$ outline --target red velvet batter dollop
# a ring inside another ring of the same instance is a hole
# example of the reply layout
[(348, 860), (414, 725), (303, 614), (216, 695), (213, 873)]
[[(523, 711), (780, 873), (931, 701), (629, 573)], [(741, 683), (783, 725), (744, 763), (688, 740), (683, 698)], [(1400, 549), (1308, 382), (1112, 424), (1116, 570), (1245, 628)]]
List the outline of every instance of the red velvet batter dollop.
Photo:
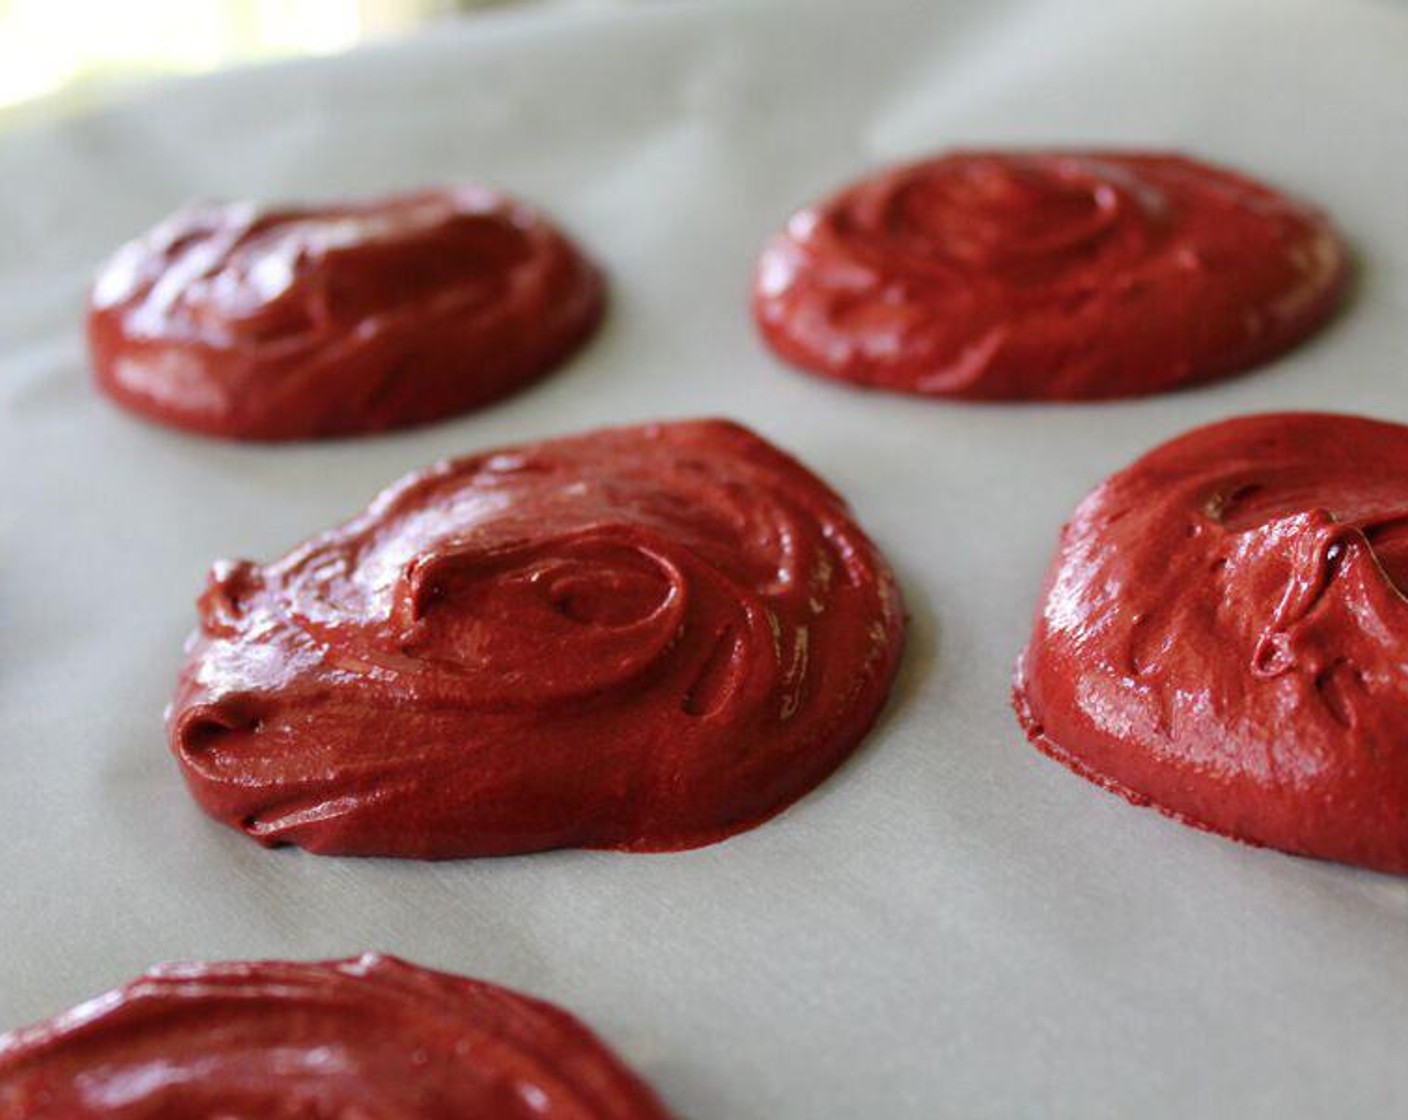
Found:
[(281, 962), (168, 965), (40, 1025), (0, 1035), (0, 1116), (7, 1120), (145, 1120), (162, 1116), (186, 1120), (286, 1120), (341, 1117), (387, 1120), (669, 1120), (660, 1100), (579, 1021), (550, 1005), (490, 984), (415, 967), (393, 958), (369, 955), (353, 960), (310, 964)]
[(291, 843), (316, 852), (444, 858), (574, 846), (667, 850), (705, 844), (759, 823), (810, 789), (849, 755), (877, 717), (897, 667), (903, 627), (900, 599), (887, 566), (834, 493), (793, 459), (739, 426), (718, 420), (599, 431), (444, 463), (393, 485), (362, 516), (269, 565), (224, 562), (214, 570), (170, 718), (171, 743), (194, 795), (210, 814), (266, 844)]
[(1062, 535), (1030, 643), (1019, 665), (1015, 696), (1019, 714), (1036, 746), (1093, 781), (1190, 823), (1252, 843), (1398, 873), (1408, 873), (1408, 600), (1408, 427), (1344, 415), (1284, 414), (1242, 418), (1199, 429), (1162, 446), (1105, 482), (1081, 504)]
[(1071, 399), (1137, 396), (1228, 375), (1262, 363), (1307, 336), (1329, 316), (1340, 296), (1346, 272), (1344, 249), (1322, 216), (1247, 178), (1175, 155), (1098, 152), (959, 152), (875, 174), (795, 216), (763, 252), (756, 274), (754, 312), (764, 337), (783, 358), (807, 370), (860, 385), (936, 396), (995, 399)]
[(571, 354), (597, 327), (605, 303), (602, 277), (570, 241), (527, 206), (483, 188), (463, 187), (332, 207), (264, 212), (246, 203), (200, 208), (178, 214), (120, 250), (104, 269), (92, 293), (87, 332), (98, 385), (120, 404), (163, 423), (212, 435), (251, 440), (290, 440), (364, 433), (423, 423), (481, 406), (544, 374)]

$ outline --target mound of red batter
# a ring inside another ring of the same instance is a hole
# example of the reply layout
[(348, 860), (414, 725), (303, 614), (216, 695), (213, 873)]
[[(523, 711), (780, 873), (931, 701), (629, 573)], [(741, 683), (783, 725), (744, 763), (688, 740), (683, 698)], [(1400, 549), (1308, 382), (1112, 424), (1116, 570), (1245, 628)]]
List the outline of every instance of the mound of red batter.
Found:
[(482, 406), (537, 378), (565, 359), (593, 332), (603, 314), (604, 286), (599, 273), (564, 236), (522, 203), (481, 188), (464, 187), (325, 208), (264, 212), (244, 203), (182, 212), (120, 250), (104, 269), (92, 294), (87, 328), (97, 384), (117, 402), (154, 420), (211, 435), (250, 440), (291, 440), (365, 433), (423, 423)]
[(1341, 415), (1285, 414), (1240, 418), (1193, 431), (1157, 449), (1105, 482), (1083, 502), (1063, 532), (1029, 646), (1019, 663), (1015, 695), (1018, 712), (1036, 746), (1093, 781), (1200, 827), (1287, 851), (1401, 873), (1408, 872), (1408, 672), (1408, 427)]
[(1322, 216), (1242, 176), (1175, 155), (1051, 152), (958, 152), (879, 173), (798, 214), (766, 248), (757, 269), (753, 310), (764, 337), (783, 358), (807, 370), (854, 384), (938, 396), (997, 399), (1068, 399), (1136, 396), (1227, 375), (1262, 363), (1310, 334), (1333, 310), (1343, 287), (1346, 255)]
[(0, 1036), (0, 1115), (9, 1120), (106, 1120), (356, 1117), (381, 1120), (552, 1120), (669, 1120), (659, 1099), (582, 1024), (556, 1007), (487, 983), (422, 969), (388, 957), (369, 955), (353, 960), (312, 964), (278, 962), (168, 965), (43, 1024)]
[(900, 600), (886, 564), (830, 489), (790, 457), (737, 425), (702, 421), (609, 430), (473, 456), (411, 476), (384, 492), (365, 514), (269, 565), (222, 563), (213, 574), (170, 717), (170, 742), (196, 798), (210, 814), (266, 844), (292, 843), (317, 852), (444, 858), (576, 846), (666, 850), (704, 844), (758, 824), (816, 785), (858, 745), (883, 705), (898, 663), (903, 625)]

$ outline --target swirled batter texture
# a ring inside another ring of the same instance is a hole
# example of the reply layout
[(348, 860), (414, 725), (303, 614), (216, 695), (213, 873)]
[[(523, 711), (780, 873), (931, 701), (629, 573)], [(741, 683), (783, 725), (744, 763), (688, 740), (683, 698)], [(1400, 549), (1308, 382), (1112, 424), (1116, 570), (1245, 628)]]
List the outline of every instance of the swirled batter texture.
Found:
[(887, 566), (830, 489), (791, 458), (736, 424), (699, 421), (603, 431), (447, 462), (392, 486), (360, 518), (314, 539), (275, 564), (225, 563), (214, 570), (170, 719), (171, 744), (194, 794), (207, 812), (266, 844), (291, 843), (316, 852), (443, 858), (576, 846), (667, 850), (700, 845), (755, 825), (810, 789), (849, 755), (877, 717), (896, 670), (902, 635), (901, 604)]
[(567, 358), (596, 328), (604, 308), (603, 278), (570, 241), (527, 206), (488, 190), (468, 186), (327, 208), (265, 212), (245, 203), (183, 211), (120, 250), (101, 273), (91, 296), (87, 333), (98, 385), (118, 403), (153, 420), (211, 435), (252, 440), (293, 440), (367, 433), (423, 423), (482, 406), (539, 377)]
[(553, 1006), (487, 983), (422, 969), (389, 957), (371, 955), (341, 962), (166, 965), (43, 1024), (0, 1036), (0, 1120), (147, 1120), (163, 1116), (188, 1120), (530, 1120), (668, 1120), (658, 1098), (577, 1020)]
[(1401, 873), (1408, 871), (1408, 673), (1408, 427), (1339, 415), (1285, 414), (1247, 417), (1199, 429), (1159, 448), (1104, 483), (1083, 502), (1063, 532), (1030, 643), (1020, 663), (1015, 695), (1019, 714), (1036, 746), (1095, 782), (1203, 828), (1286, 851)]
[(1239, 175), (1177, 156), (1094, 152), (958, 152), (877, 174), (794, 216), (762, 254), (755, 282), (754, 314), (766, 340), (786, 360), (815, 373), (865, 386), (937, 396), (988, 399), (1078, 399), (1139, 396), (1228, 375), (1260, 364), (1306, 337), (1330, 315), (1341, 293), (1346, 269), (1341, 243), (1321, 215)]

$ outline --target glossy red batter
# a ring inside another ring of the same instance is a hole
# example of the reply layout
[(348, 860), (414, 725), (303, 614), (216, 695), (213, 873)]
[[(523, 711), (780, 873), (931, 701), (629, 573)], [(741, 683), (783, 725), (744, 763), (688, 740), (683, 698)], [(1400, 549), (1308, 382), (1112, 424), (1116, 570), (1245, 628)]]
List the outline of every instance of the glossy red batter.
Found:
[(0, 1036), (0, 1120), (152, 1120), (307, 1120), (337, 1117), (355, 1120), (669, 1120), (659, 1099), (581, 1023), (553, 1006), (486, 983), (422, 969), (388, 957), (369, 955), (354, 960), (311, 964), (278, 962), (168, 965), (43, 1024)]
[(445, 858), (574, 846), (667, 850), (705, 844), (760, 823), (817, 784), (857, 746), (882, 707), (898, 664), (903, 626), (901, 604), (888, 568), (836, 495), (796, 461), (739, 426), (719, 420), (609, 430), (491, 453), (440, 465), (393, 485), (362, 516), (265, 567), (243, 561), (215, 567), (170, 718), (171, 744), (195, 796), (210, 814), (266, 844), (292, 843), (316, 852)]
[(92, 293), (87, 332), (98, 384), (117, 402), (154, 420), (211, 435), (251, 440), (294, 440), (372, 432), (423, 423), (481, 406), (532, 381), (565, 359), (593, 332), (603, 314), (604, 286), (599, 273), (563, 235), (523, 204), (482, 188), (464, 187), (326, 208), (263, 212), (246, 203), (195, 209), (177, 215), (119, 251), (102, 273)]
[(1037, 746), (1083, 775), (1141, 804), (1151, 804), (1194, 825), (1257, 844), (1398, 873), (1408, 872), (1408, 600), (1408, 427), (1346, 416), (1288, 414), (1247, 417), (1199, 429), (1159, 448), (1108, 480), (1083, 502), (1062, 534), (1030, 645), (1018, 666), (1017, 710)]
[(1138, 396), (1227, 375), (1260, 364), (1303, 339), (1328, 317), (1340, 297), (1346, 271), (1344, 250), (1323, 216), (1241, 176), (1178, 156), (1100, 152), (959, 152), (877, 174), (796, 215), (765, 249), (756, 272), (754, 312), (764, 337), (784, 359), (812, 372), (864, 386), (937, 396), (989, 399), (1070, 399)]

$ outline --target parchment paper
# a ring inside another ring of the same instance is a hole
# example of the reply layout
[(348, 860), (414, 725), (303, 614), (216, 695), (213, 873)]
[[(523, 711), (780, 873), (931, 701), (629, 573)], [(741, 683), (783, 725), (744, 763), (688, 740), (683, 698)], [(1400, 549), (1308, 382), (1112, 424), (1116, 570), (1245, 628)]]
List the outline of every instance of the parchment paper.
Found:
[[(163, 87), (105, 111), (4, 138), (0, 160), (0, 1028), (38, 1019), (168, 958), (327, 957), (375, 948), (537, 992), (582, 1014), (694, 1120), (938, 1116), (1385, 1116), (1408, 1109), (1408, 881), (1256, 851), (1187, 829), (1095, 790), (1027, 747), (1008, 709), (1009, 678), (1060, 523), (1090, 486), (1155, 443), (1199, 422), (1268, 408), (1337, 407), (1408, 421), (1408, 14), (1396, 6), (1343, 2), (658, 3), (622, 11), (491, 17), (369, 53)], [(166, 752), (161, 721), (207, 564), (221, 555), (267, 559), (360, 508), (385, 483), (440, 456), (606, 423), (698, 413), (738, 416), (803, 457), (843, 491), (900, 571), (912, 618), (909, 656), (887, 717), (852, 763), (783, 817), (720, 846), (671, 856), (566, 853), (439, 865), (271, 854), (199, 815)], [(761, 349), (744, 308), (758, 244), (793, 208), (874, 164), (953, 143), (1092, 142), (1186, 149), (1243, 168), (1328, 207), (1355, 244), (1362, 270), (1351, 307), (1327, 332), (1280, 363), (1232, 383), (1133, 404), (1077, 407), (960, 406), (847, 391), (783, 369)], [(390, 438), (286, 448), (226, 445), (170, 433), (121, 414), (90, 390), (79, 324), (86, 281), (111, 248), (189, 198), (328, 199), (462, 178), (492, 180), (540, 203), (582, 237), (613, 274), (614, 304), (606, 332), (579, 361), (537, 388), (484, 413)]]

